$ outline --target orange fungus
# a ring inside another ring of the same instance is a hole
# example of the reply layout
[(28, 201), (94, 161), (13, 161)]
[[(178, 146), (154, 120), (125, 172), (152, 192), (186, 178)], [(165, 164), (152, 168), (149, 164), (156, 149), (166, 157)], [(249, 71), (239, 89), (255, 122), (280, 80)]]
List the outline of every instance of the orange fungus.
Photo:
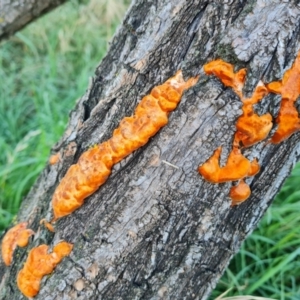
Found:
[(238, 205), (247, 199), (248, 199), (251, 193), (251, 191), (249, 185), (244, 182), (244, 180), (242, 180), (237, 184), (239, 185), (233, 186), (230, 190), (230, 197), (232, 200), (232, 206)]
[(228, 157), (227, 163), (224, 167), (220, 167), (219, 162), (220, 157), (222, 148), (220, 146), (209, 159), (202, 165), (198, 169), (199, 173), (208, 181), (214, 183), (219, 183), (232, 181), (241, 179), (252, 174), (257, 171), (257, 161), (255, 160), (251, 162), (241, 154), (241, 152), (238, 148), (234, 147)]
[(60, 158), (60, 154), (58, 152), (57, 154), (51, 155), (49, 159), (49, 164), (52, 165), (57, 164), (59, 162)]
[(220, 79), (225, 86), (232, 87), (235, 92), (240, 98), (243, 104), (242, 110), (243, 114), (238, 118), (236, 126), (237, 130), (235, 137), (234, 145), (238, 147), (240, 142), (244, 147), (248, 147), (266, 138), (272, 127), (272, 116), (268, 113), (264, 115), (260, 116), (254, 112), (253, 105), (260, 101), (268, 94), (268, 90), (260, 80), (251, 98), (244, 98), (242, 94), (242, 89), (245, 81), (246, 69), (242, 69), (235, 73), (232, 65), (221, 60), (216, 60), (204, 65), (204, 71), (209, 75), (214, 75)]
[(55, 230), (52, 224), (45, 219), (41, 219), (43, 220), (40, 220), (40, 225), (44, 225), (49, 231), (54, 232), (55, 232)]
[(204, 71), (209, 75), (214, 75), (219, 78), (222, 83), (226, 86), (231, 87), (242, 101), (242, 114), (238, 119), (236, 125), (236, 131), (233, 143), (233, 148), (224, 167), (220, 167), (219, 162), (221, 151), (220, 146), (209, 159), (198, 169), (200, 174), (208, 181), (214, 183), (218, 183), (239, 180), (241, 180), (239, 184), (231, 189), (230, 194), (234, 205), (239, 202), (243, 201), (249, 197), (251, 193), (249, 186), (241, 179), (249, 176), (253, 176), (259, 172), (260, 167), (256, 159), (251, 162), (241, 154), (241, 148), (245, 147), (249, 147), (265, 139), (268, 135), (273, 125), (272, 120), (272, 116), (268, 113), (260, 116), (255, 113), (253, 106), (262, 100), (269, 92), (267, 87), (260, 81), (255, 90), (250, 98), (244, 98), (242, 91), (246, 76), (246, 69), (242, 69), (235, 73), (232, 65), (219, 59), (204, 65)]
[(178, 71), (174, 76), (161, 85), (153, 88), (150, 94), (144, 97), (138, 105), (133, 115), (129, 117), (125, 117), (120, 123), (118, 128), (114, 130), (113, 135), (109, 140), (98, 145), (83, 153), (76, 164), (71, 166), (65, 176), (61, 181), (54, 193), (52, 200), (52, 205), (54, 213), (54, 221), (73, 212), (83, 204), (85, 199), (96, 191), (108, 178), (111, 172), (113, 165), (147, 143), (150, 138), (158, 132), (161, 128), (167, 124), (169, 112), (175, 109), (180, 101), (184, 91), (194, 85), (197, 81), (198, 77), (192, 78), (186, 81), (183, 78), (182, 72)]
[(10, 229), (8, 231), (5, 235), (2, 241), (2, 245), (1, 248), (2, 252), (2, 256), (4, 263), (8, 266), (11, 264), (14, 250), (17, 246), (21, 247), (25, 247), (28, 245), (29, 237), (35, 233), (30, 229), (27, 229), (27, 222), (23, 222), (16, 225)]
[(242, 109), (243, 113), (238, 119), (236, 125), (237, 131), (235, 136), (234, 145), (239, 145), (240, 144), (245, 147), (249, 147), (265, 139), (268, 135), (273, 125), (272, 120), (272, 116), (268, 113), (260, 116), (254, 112), (253, 105), (257, 103), (262, 100), (264, 96), (268, 93), (266, 87), (260, 82), (256, 88), (251, 98), (242, 99), (243, 105)]
[(52, 253), (48, 253), (48, 246), (44, 244), (34, 248), (30, 251), (27, 259), (24, 265), (23, 269), (21, 269), (17, 276), (17, 283), (18, 287), (23, 294), (28, 297), (33, 297), (38, 294), (40, 287), (40, 283), (43, 277), (44, 276), (51, 273), (54, 269), (62, 260), (65, 256), (69, 255), (72, 250), (73, 245), (63, 241), (54, 246)]
[(213, 61), (204, 65), (204, 70), (206, 74), (210, 75), (214, 75), (219, 78), (224, 85), (232, 88), (236, 92), (238, 96), (242, 97), (242, 90), (245, 80), (246, 73), (246, 69), (242, 69), (235, 73), (232, 65), (220, 59)]
[(296, 108), (295, 103), (300, 94), (300, 52), (299, 52), (294, 63), (290, 69), (285, 72), (282, 81), (272, 82), (267, 85), (268, 91), (282, 95), (282, 100), (278, 116), (276, 120), (278, 127), (271, 140), (271, 142), (276, 144), (281, 142), (291, 136), (295, 132), (300, 130), (300, 119)]

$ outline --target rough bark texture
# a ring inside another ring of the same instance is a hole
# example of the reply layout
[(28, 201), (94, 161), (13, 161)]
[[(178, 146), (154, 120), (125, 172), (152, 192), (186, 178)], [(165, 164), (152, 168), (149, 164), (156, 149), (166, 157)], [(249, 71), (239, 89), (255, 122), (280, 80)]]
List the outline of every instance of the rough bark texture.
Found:
[[(54, 244), (61, 239), (74, 243), (74, 251), (57, 268), (51, 276), (43, 279), (41, 290), (37, 299), (206, 299), (241, 243), (252, 231), (268, 207), (299, 156), (299, 134), (294, 135), (282, 144), (274, 145), (262, 142), (246, 151), (247, 158), (257, 157), (262, 167), (259, 174), (248, 180), (252, 190), (251, 198), (239, 206), (231, 209), (228, 194), (230, 184), (213, 185), (203, 180), (196, 171), (199, 164), (207, 160), (218, 146), (224, 146), (222, 157), (224, 163), (231, 147), (236, 119), (241, 113), (241, 100), (215, 78), (205, 76), (201, 70), (204, 63), (214, 58), (221, 58), (234, 64), (237, 68), (248, 67), (248, 74), (245, 92), (251, 92), (260, 78), (266, 83), (281, 78), (286, 68), (290, 67), (299, 49), (300, 25), (300, 5), (295, 1), (263, 0), (251, 1), (241, 0), (213, 1), (201, 0), (193, 1), (171, 0), (158, 1), (136, 0), (132, 4), (120, 28), (113, 39), (109, 52), (98, 67), (90, 86), (70, 115), (70, 122), (65, 134), (52, 151), (63, 154), (60, 164), (46, 167), (22, 205), (18, 220), (29, 221), (31, 229), (37, 230), (39, 221), (51, 212), (50, 202), (54, 189), (70, 165), (75, 162), (83, 151), (92, 145), (106, 140), (123, 117), (131, 114), (142, 96), (182, 68), (186, 77), (201, 73), (199, 83), (185, 94), (178, 108), (171, 114), (169, 123), (145, 146), (114, 167), (112, 176), (96, 193), (89, 197), (83, 206), (71, 215), (58, 221), (55, 235), (42, 229), (29, 247), (43, 243)], [(23, 299), (15, 284), (16, 275), (25, 260), (28, 250), (18, 249), (13, 257), (15, 262), (9, 269), (0, 264), (2, 299)], [(269, 110), (276, 116), (280, 97), (271, 94), (256, 108), (260, 113)], [(163, 163), (163, 159), (175, 165), (178, 169)]]
[(44, 1), (36, 0), (0, 0), (0, 40), (8, 37), (28, 24), (33, 21), (37, 18), (46, 13), (65, 2), (67, 0), (42, 0)]

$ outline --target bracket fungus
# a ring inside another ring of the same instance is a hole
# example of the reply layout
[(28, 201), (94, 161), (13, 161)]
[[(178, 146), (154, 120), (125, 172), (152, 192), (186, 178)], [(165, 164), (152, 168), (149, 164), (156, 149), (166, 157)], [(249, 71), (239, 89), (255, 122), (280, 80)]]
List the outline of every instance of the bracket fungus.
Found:
[(25, 247), (28, 245), (29, 237), (35, 233), (31, 229), (27, 229), (27, 222), (22, 222), (9, 229), (3, 238), (1, 247), (3, 262), (8, 266), (11, 264), (13, 256), (14, 251), (17, 246), (21, 247)]
[(149, 139), (157, 133), (168, 121), (168, 114), (176, 108), (181, 99), (183, 92), (197, 83), (198, 77), (191, 78), (185, 81), (180, 70), (176, 74), (161, 85), (153, 88), (150, 94), (145, 96), (137, 106), (134, 115), (124, 118), (120, 123), (119, 127), (115, 129), (111, 138), (107, 141), (95, 146), (82, 154), (77, 163), (71, 166), (55, 191), (52, 200), (52, 205), (54, 213), (54, 221), (73, 212), (83, 204), (85, 199), (96, 191), (108, 178), (111, 172), (112, 166), (139, 148), (147, 143)]
[(72, 250), (73, 245), (63, 241), (54, 246), (52, 253), (48, 253), (48, 246), (44, 244), (34, 248), (30, 250), (26, 261), (23, 268), (19, 272), (17, 276), (17, 283), (18, 287), (23, 294), (28, 297), (33, 297), (37, 295), (40, 289), (40, 284), (43, 277), (44, 276), (51, 273), (57, 265), (61, 262), (63, 258), (69, 255)]

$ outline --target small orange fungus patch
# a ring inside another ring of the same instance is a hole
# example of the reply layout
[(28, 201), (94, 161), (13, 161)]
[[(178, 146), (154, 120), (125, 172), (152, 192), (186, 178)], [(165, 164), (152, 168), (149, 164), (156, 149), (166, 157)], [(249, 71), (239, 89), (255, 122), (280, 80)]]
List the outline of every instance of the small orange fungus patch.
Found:
[(48, 254), (48, 246), (44, 244), (32, 249), (29, 253), (28, 257), (23, 267), (18, 274), (17, 279), (17, 283), (18, 287), (23, 294), (28, 297), (33, 297), (37, 295), (40, 289), (40, 283), (43, 277), (44, 276), (51, 273), (57, 265), (61, 262), (64, 257), (69, 255), (72, 250), (73, 245), (66, 242), (61, 242), (53, 247), (53, 252)]
[(251, 191), (249, 185), (244, 182), (244, 180), (241, 180), (238, 184), (238, 185), (231, 187), (230, 192), (230, 197), (232, 200), (231, 206), (239, 205), (241, 203), (247, 199), (248, 199), (251, 193)]
[(208, 181), (214, 183), (219, 183), (232, 181), (239, 180), (245, 177), (250, 176), (258, 172), (259, 168), (257, 161), (255, 160), (251, 162), (241, 154), (241, 152), (238, 148), (234, 147), (228, 157), (227, 163), (224, 167), (220, 167), (219, 162), (220, 157), (222, 149), (220, 146), (214, 153), (203, 165), (198, 168), (199, 173)]
[(40, 220), (40, 225), (44, 225), (49, 231), (54, 232), (55, 232), (55, 230), (52, 224), (45, 219), (41, 219), (43, 220)]
[(246, 73), (246, 69), (242, 69), (240, 70), (236, 73), (234, 73), (234, 69), (232, 65), (223, 61), (223, 60), (219, 59), (214, 61), (213, 61), (204, 65), (204, 70), (206, 74), (210, 75), (214, 75), (219, 78), (224, 85), (233, 88), (233, 89), (237, 94), (241, 99), (242, 97), (242, 90), (245, 80)]
[(185, 81), (180, 70), (176, 74), (161, 85), (153, 88), (150, 94), (145, 96), (138, 105), (133, 115), (129, 117), (125, 117), (120, 123), (118, 128), (114, 130), (113, 135), (109, 140), (98, 145), (83, 153), (76, 164), (72, 165), (56, 189), (52, 199), (52, 205), (54, 213), (54, 221), (73, 212), (83, 204), (85, 199), (96, 191), (108, 178), (111, 172), (113, 165), (147, 143), (149, 139), (157, 133), (161, 128), (167, 124), (169, 112), (175, 109), (180, 101), (184, 91), (197, 83), (198, 77), (192, 78)]
[(57, 164), (60, 160), (60, 153), (56, 153), (58, 154), (51, 155), (49, 159), (49, 164), (52, 165)]
[(8, 266), (11, 264), (14, 250), (17, 246), (21, 247), (25, 247), (28, 245), (29, 237), (35, 233), (31, 229), (27, 229), (27, 222), (23, 222), (16, 225), (10, 229), (8, 231), (5, 235), (2, 241), (2, 246), (1, 248), (2, 252), (2, 256), (4, 263)]
[(271, 140), (271, 142), (276, 144), (281, 142), (291, 136), (295, 132), (300, 130), (300, 119), (296, 108), (295, 103), (300, 94), (300, 51), (294, 63), (290, 69), (285, 72), (282, 81), (272, 82), (267, 85), (268, 90), (274, 93), (282, 95), (282, 100), (279, 113), (276, 119), (276, 123), (279, 125), (276, 131)]
[(258, 115), (254, 112), (253, 105), (257, 103), (262, 100), (264, 96), (266, 96), (268, 92), (265, 86), (260, 82), (256, 88), (251, 98), (244, 99), (242, 98), (243, 105), (242, 109), (243, 113), (238, 119), (236, 125), (237, 131), (235, 136), (234, 145), (239, 145), (240, 144), (245, 147), (249, 147), (265, 139), (268, 135), (273, 125), (272, 120), (272, 116), (268, 113), (261, 116)]
[(260, 170), (260, 166), (256, 158), (251, 162), (251, 164), (250, 169), (247, 175), (247, 177), (251, 177), (256, 175)]

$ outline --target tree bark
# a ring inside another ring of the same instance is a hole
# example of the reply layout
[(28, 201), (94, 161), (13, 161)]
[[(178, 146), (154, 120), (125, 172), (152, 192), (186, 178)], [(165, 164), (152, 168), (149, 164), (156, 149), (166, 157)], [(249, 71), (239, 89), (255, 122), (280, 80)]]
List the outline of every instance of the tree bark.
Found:
[[(252, 192), (251, 197), (239, 206), (231, 207), (228, 195), (231, 183), (212, 184), (204, 180), (197, 172), (198, 165), (204, 163), (218, 146), (224, 146), (221, 162), (225, 162), (232, 145), (236, 119), (241, 113), (241, 101), (231, 89), (224, 87), (216, 78), (203, 74), (202, 67), (205, 63), (217, 58), (233, 63), (237, 70), (245, 66), (248, 70), (244, 93), (250, 94), (260, 79), (267, 83), (282, 78), (284, 71), (291, 66), (299, 50), (300, 25), (300, 6), (297, 1), (261, 0), (253, 1), (239, 0), (217, 1), (199, 0), (195, 1), (171, 0), (156, 1), (136, 0), (132, 4), (112, 42), (107, 55), (99, 65), (87, 91), (71, 113), (68, 128), (59, 143), (51, 150), (61, 155), (60, 163), (53, 165), (47, 165), (23, 203), (18, 216), (18, 221), (28, 221), (33, 230), (38, 231), (40, 219), (51, 216), (51, 198), (55, 188), (68, 169), (86, 149), (109, 138), (121, 119), (132, 114), (141, 98), (181, 68), (186, 78), (200, 74), (200, 79), (196, 86), (185, 93), (178, 108), (170, 115), (169, 123), (143, 147), (116, 165), (108, 181), (86, 200), (84, 205), (72, 214), (59, 220), (54, 235), (41, 227), (28, 249), (18, 248), (14, 255), (14, 262), (9, 269), (0, 264), (0, 280), (1, 299), (24, 299), (16, 286), (15, 279), (25, 260), (29, 249), (43, 243), (53, 245), (62, 239), (74, 244), (73, 252), (57, 267), (51, 276), (43, 278), (41, 290), (35, 299), (206, 299), (231, 259), (262, 217), (299, 157), (299, 132), (278, 145), (261, 142), (245, 151), (245, 155), (250, 158), (257, 157), (262, 170), (249, 180)], [(275, 117), (278, 110), (280, 97), (271, 94), (255, 109), (260, 113), (270, 110)], [(178, 166), (173, 167), (163, 161)]]
[(17, 0), (19, 1), (11, 0), (0, 0), (0, 40), (7, 38), (31, 22), (60, 5), (67, 1), (65, 0), (45, 0), (41, 1), (37, 0)]

